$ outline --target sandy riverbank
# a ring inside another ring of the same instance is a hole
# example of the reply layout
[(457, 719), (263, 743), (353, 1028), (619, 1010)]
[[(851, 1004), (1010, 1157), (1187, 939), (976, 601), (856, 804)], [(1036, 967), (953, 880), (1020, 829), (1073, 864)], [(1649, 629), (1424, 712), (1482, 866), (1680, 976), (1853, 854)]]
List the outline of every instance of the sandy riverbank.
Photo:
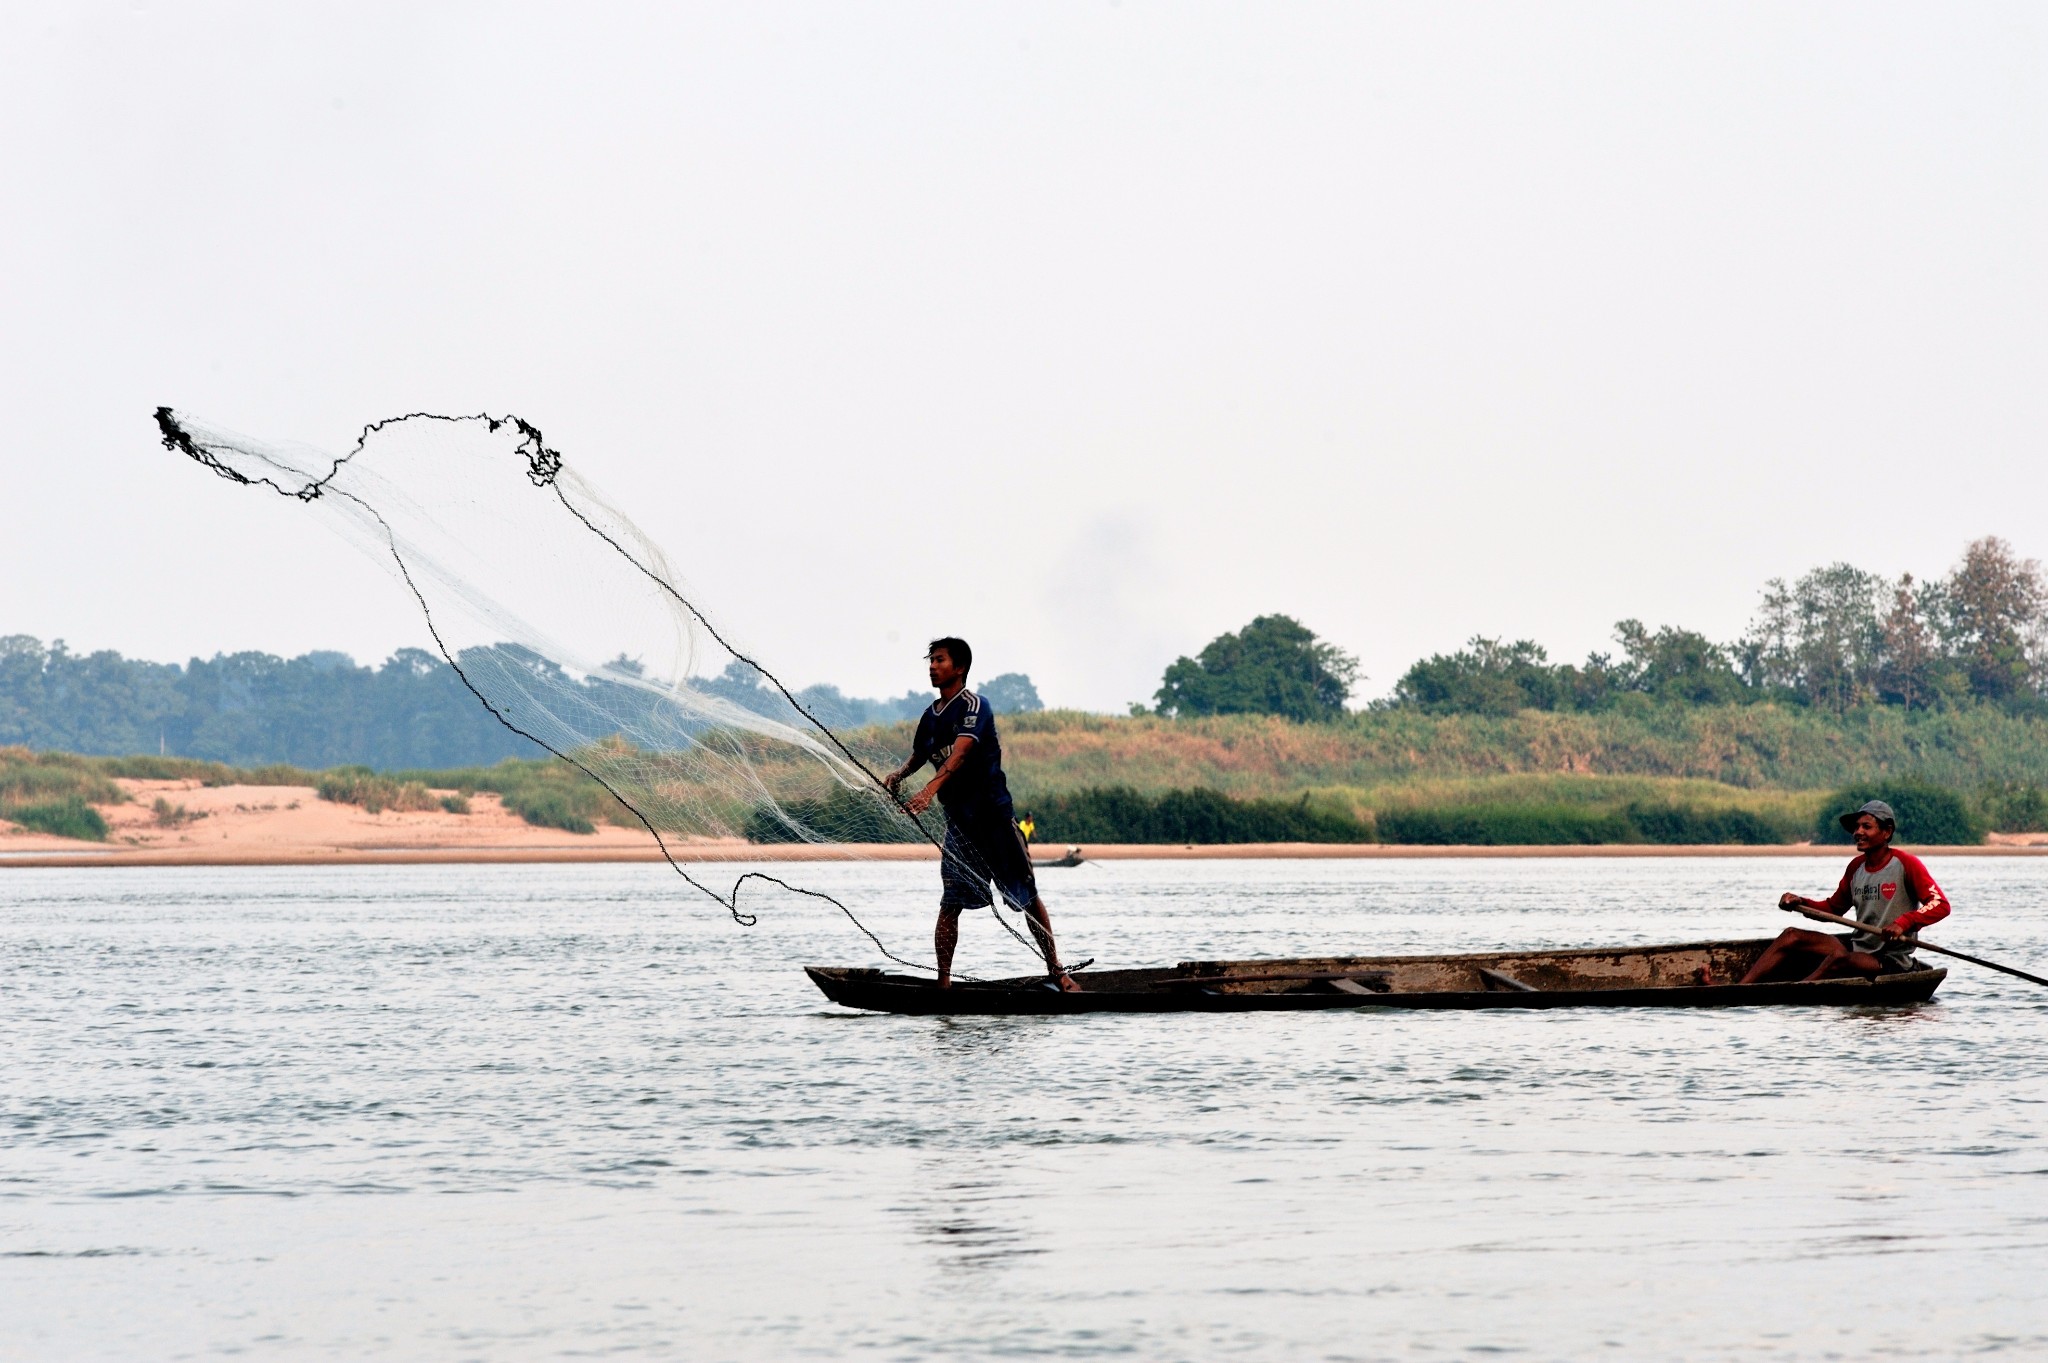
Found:
[[(177, 866), (660, 861), (663, 852), (647, 833), (604, 824), (588, 836), (532, 826), (506, 810), (494, 794), (473, 795), (467, 815), (442, 811), (377, 813), (320, 800), (309, 786), (200, 786), (197, 782), (121, 780), (129, 802), (98, 806), (111, 831), (106, 843), (59, 838), (0, 823), (0, 866)], [(1435, 847), (1357, 844), (1239, 844), (1210, 846), (1083, 845), (1088, 860), (1145, 859), (1528, 857), (1810, 856), (1846, 854), (1847, 849), (1800, 846), (1682, 847), (1644, 846)], [(840, 847), (800, 845), (761, 846), (737, 840), (671, 840), (670, 850), (681, 861), (931, 860), (937, 853), (927, 845)], [(2048, 834), (1993, 835), (1990, 846), (1938, 849), (1944, 856), (2048, 855)], [(158, 799), (186, 814), (166, 820), (154, 811)], [(1064, 847), (1035, 848), (1044, 857), (1059, 857)]]

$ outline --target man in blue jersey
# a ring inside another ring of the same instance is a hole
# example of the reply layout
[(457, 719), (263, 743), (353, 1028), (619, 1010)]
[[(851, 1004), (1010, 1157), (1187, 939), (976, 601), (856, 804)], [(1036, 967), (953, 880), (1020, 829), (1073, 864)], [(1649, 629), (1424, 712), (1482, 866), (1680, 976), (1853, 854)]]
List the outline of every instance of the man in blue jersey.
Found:
[(1027, 845), (1016, 823), (1004, 773), (992, 707), (965, 686), (972, 661), (971, 647), (956, 636), (932, 640), (927, 653), (929, 683), (940, 692), (937, 700), (921, 715), (909, 761), (883, 781), (893, 795), (903, 780), (930, 762), (938, 768), (934, 778), (905, 802), (911, 814), (923, 814), (936, 798), (945, 811), (947, 824), (942, 861), (942, 899), (934, 937), (939, 987), (949, 988), (961, 910), (992, 905), (991, 881), (1010, 907), (1024, 912), (1052, 978), (1063, 991), (1078, 991), (1079, 987), (1061, 966), (1047, 911), (1036, 890)]

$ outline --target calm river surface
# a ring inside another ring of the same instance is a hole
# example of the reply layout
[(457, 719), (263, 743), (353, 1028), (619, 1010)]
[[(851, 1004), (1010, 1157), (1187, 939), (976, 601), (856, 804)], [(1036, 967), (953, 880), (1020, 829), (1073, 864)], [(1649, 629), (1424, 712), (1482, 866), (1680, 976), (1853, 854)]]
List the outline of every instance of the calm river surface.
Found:
[[(852, 1014), (825, 1004), (796, 967), (807, 961), (874, 963), (873, 948), (828, 911), (766, 899), (751, 931), (688, 899), (664, 867), (0, 871), (0, 1358), (752, 1358), (1747, 1359), (2039, 1357), (2048, 1352), (2048, 991), (1958, 964), (1936, 1003), (1915, 1008), (924, 1020)], [(1643, 943), (1774, 933), (1778, 890), (1829, 888), (1842, 859), (1109, 863), (1042, 875), (1068, 955), (1130, 965), (1229, 955)], [(1933, 939), (2039, 969), (2048, 962), (2048, 860), (1953, 859), (1933, 866), (1960, 909)], [(861, 905), (897, 949), (927, 950), (934, 867), (848, 864), (793, 868), (793, 878)], [(963, 968), (1021, 974), (1023, 958), (984, 916), (964, 930)]]

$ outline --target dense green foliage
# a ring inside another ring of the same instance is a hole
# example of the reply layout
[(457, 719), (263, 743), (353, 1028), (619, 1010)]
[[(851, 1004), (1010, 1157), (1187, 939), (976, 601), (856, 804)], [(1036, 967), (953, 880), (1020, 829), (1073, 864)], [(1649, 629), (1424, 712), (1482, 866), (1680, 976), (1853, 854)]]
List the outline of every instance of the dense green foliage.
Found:
[(787, 820), (772, 807), (759, 807), (752, 812), (747, 827), (748, 840), (759, 843), (788, 843), (803, 841), (794, 830), (791, 820), (831, 840), (859, 844), (922, 842), (925, 836), (903, 818), (893, 817), (877, 802), (835, 785), (824, 798), (787, 800), (782, 807)]
[(98, 841), (107, 838), (107, 825), (93, 805), (124, 802), (125, 795), (92, 759), (61, 753), (35, 753), (19, 747), (0, 748), (0, 818), (33, 830), (59, 836)]
[(323, 800), (360, 806), (373, 815), (387, 809), (400, 812), (415, 812), (441, 808), (441, 802), (419, 781), (401, 781), (377, 775), (364, 766), (348, 766), (323, 773), (316, 782), (316, 795)]
[(2048, 789), (2041, 785), (2007, 781), (1987, 784), (1978, 794), (1975, 806), (1981, 820), (1991, 830), (2008, 833), (2048, 832)]
[(1358, 673), (1356, 661), (1288, 616), (1270, 615), (1256, 618), (1240, 632), (1214, 638), (1196, 658), (1181, 657), (1166, 669), (1156, 700), (1159, 715), (1171, 717), (1247, 714), (1273, 714), (1304, 722), (1340, 719)]
[(534, 788), (503, 799), (526, 822), (536, 826), (554, 828), (576, 834), (591, 834), (595, 832), (594, 813), (600, 812), (611, 801), (602, 791), (593, 790), (586, 795), (565, 788)]
[(1036, 801), (1030, 808), (1039, 841), (1058, 843), (1103, 842), (1158, 844), (1220, 844), (1277, 842), (1358, 843), (1374, 841), (1371, 824), (1313, 804), (1307, 795), (1295, 800), (1235, 800), (1212, 789), (1183, 789), (1151, 794), (1118, 785), (1070, 792)]
[(1619, 809), (1561, 803), (1399, 806), (1379, 812), (1377, 821), (1381, 838), (1388, 843), (1440, 845), (1661, 844), (1670, 845), (1771, 844), (1795, 841), (1794, 830), (1757, 812), (1744, 809), (1703, 809), (1682, 805), (1629, 805)]
[[(527, 761), (511, 759), (486, 767), (403, 770), (378, 774), (358, 765), (320, 774), (314, 781), (319, 798), (359, 805), (373, 813), (382, 810), (439, 810), (460, 815), (472, 812), (468, 796), (481, 792), (497, 793), (504, 808), (531, 825), (590, 835), (601, 821), (637, 828), (640, 822), (604, 788), (575, 767), (555, 759)], [(435, 791), (454, 791), (450, 796), (436, 795)]]
[[(983, 682), (974, 682), (973, 687), (998, 713), (1003, 715), (1036, 712), (1045, 708), (1029, 676), (1021, 673), (1007, 673), (994, 676)], [(922, 693), (915, 693), (917, 705), (910, 713), (913, 717), (934, 699)], [(872, 716), (861, 721), (867, 723), (887, 722), (890, 716)]]
[(18, 747), (0, 748), (0, 810), (38, 803), (76, 797), (88, 803), (118, 803), (125, 797), (110, 777), (117, 774), (104, 771), (101, 761), (65, 753), (41, 753)]
[(1625, 813), (1637, 841), (1659, 845), (1770, 844), (1795, 841), (1798, 831), (1785, 821), (1775, 820), (1754, 810), (1735, 808), (1705, 810), (1684, 806), (1631, 805)]
[[(382, 778), (401, 786), (414, 785), (429, 790), (453, 790), (458, 806), (449, 812), (469, 813), (466, 796), (481, 792), (499, 794), (503, 807), (530, 824), (581, 834), (593, 833), (598, 823), (608, 822), (629, 827), (641, 827), (637, 819), (599, 784), (570, 764), (552, 758), (543, 760), (508, 760), (485, 767), (403, 770), (384, 773)], [(449, 801), (440, 801), (442, 808), (449, 808)]]
[(1392, 703), (1435, 713), (1513, 714), (1523, 709), (1596, 711), (1631, 695), (1690, 705), (1713, 705), (1754, 699), (1723, 649), (1695, 632), (1667, 627), (1653, 632), (1631, 619), (1616, 626), (1623, 657), (1593, 654), (1583, 666), (1549, 664), (1544, 649), (1527, 639), (1511, 644), (1476, 636), (1463, 652), (1434, 656), (1414, 664), (1396, 685)]
[[(1886, 798), (1902, 811), (1901, 841), (1928, 845), (1979, 839), (1985, 827), (2014, 832), (2048, 829), (2048, 786), (2035, 778), (1958, 782), (1967, 797), (1937, 783), (1873, 779), (1827, 795), (1753, 780), (1736, 784), (1680, 774), (1576, 774), (1542, 769), (1482, 775), (1507, 750), (1500, 737), (1530, 722), (1595, 724), (1591, 716), (1427, 717), (1411, 713), (1357, 717), (1362, 724), (1401, 723), (1361, 752), (1345, 729), (1245, 717), (1199, 723), (1045, 715), (1020, 726), (1031, 782), (1020, 786), (1019, 807), (1036, 813), (1040, 841), (1242, 842), (1247, 841), (1372, 841), (1478, 845), (1607, 842), (1681, 844), (1790, 842), (1809, 836), (1844, 842), (1831, 817), (1870, 798)], [(490, 790), (528, 823), (588, 834), (602, 821), (638, 828), (638, 821), (590, 778), (562, 761), (508, 761), (487, 767), (374, 773), (358, 766), (316, 774), (293, 768), (240, 769), (185, 759), (80, 757), (0, 748), (0, 819), (32, 807), (39, 827), (73, 836), (103, 836), (80, 810), (125, 799), (111, 777), (314, 786), (322, 796), (377, 809), (438, 809), (467, 814), (470, 794)], [(789, 798), (789, 812), (828, 837), (851, 842), (914, 840), (920, 835), (847, 791), (828, 798)], [(1680, 738), (1703, 748), (1648, 746), (1632, 755), (1651, 769), (1721, 764), (1729, 735), (1681, 729)], [(1460, 740), (1426, 753), (1418, 725), (1487, 725), (1469, 751)], [(764, 807), (747, 820), (750, 839), (785, 843), (795, 835)], [(1229, 766), (1207, 767), (1155, 749), (1161, 737), (1231, 758)], [(1980, 760), (1944, 726), (1921, 738), (1962, 767)], [(2042, 726), (1989, 709), (2001, 727), (1981, 736), (1990, 751), (2010, 752), (1995, 740)], [(1076, 737), (1123, 740), (1101, 760), (1045, 742)], [(1107, 768), (1130, 780), (1063, 785), (1049, 777)], [(1755, 760), (1769, 731), (1737, 730), (1745, 761)], [(1895, 724), (1953, 726), (1957, 713), (1907, 717), (1891, 711)], [(1805, 762), (1795, 751), (1763, 754), (1782, 770)], [(1239, 782), (1235, 795), (1201, 782), (1204, 773)], [(1267, 767), (1247, 789), (1248, 757), (1257, 754)], [(1727, 713), (1749, 720), (1775, 707), (1753, 707)], [(1793, 711), (1803, 722), (1835, 719)], [(1584, 744), (1587, 731), (1562, 737)]]
[(309, 786), (316, 784), (318, 773), (295, 765), (276, 763), (242, 767), (199, 759), (150, 755), (77, 757), (108, 777), (148, 780), (191, 780), (209, 788), (236, 784)]
[[(1470, 780), (1521, 775), (1566, 781), (1621, 778), (1700, 779), (1747, 791), (1823, 791), (1861, 778), (1904, 773), (1969, 793), (1995, 783), (2048, 787), (2048, 720), (1981, 703), (1932, 710), (1873, 705), (1838, 714), (1797, 705), (1772, 703), (1710, 707), (1654, 702), (1639, 696), (1597, 712), (1522, 711), (1512, 715), (1431, 715), (1409, 707), (1361, 712), (1333, 725), (1302, 725), (1271, 716), (1225, 716), (1173, 721), (1054, 712), (1004, 721), (1002, 734), (1012, 786), (1024, 798), (1091, 786), (1126, 784), (1145, 791), (1206, 785), (1237, 797), (1289, 797), (1316, 787), (1390, 788), (1437, 780)], [(878, 743), (907, 751), (908, 731), (876, 734)]]
[(1891, 805), (1896, 815), (1896, 841), (1901, 845), (1961, 846), (1982, 843), (1987, 829), (1979, 814), (1956, 792), (1922, 782), (1879, 780), (1845, 787), (1834, 793), (1824, 805), (1811, 834), (1816, 843), (1848, 845), (1852, 835), (1839, 824), (1839, 817), (1872, 800), (1881, 800)]
[(102, 815), (80, 796), (72, 795), (63, 799), (9, 808), (4, 811), (4, 817), (26, 828), (56, 836), (104, 842), (108, 834), (108, 827)]
[(181, 666), (126, 659), (111, 651), (72, 655), (60, 640), (47, 648), (31, 637), (0, 637), (0, 741), (91, 754), (169, 753), (238, 765), (285, 762), (317, 768), (352, 762), (377, 766), (486, 762), (540, 751), (493, 720), (439, 658), (417, 649), (400, 650), (379, 668), (357, 667), (342, 653), (313, 653), (289, 660), (259, 653), (220, 655)]
[[(1144, 793), (1125, 787), (1103, 787), (1065, 793), (1036, 802), (1029, 811), (1038, 842), (1097, 842), (1163, 844), (1215, 844), (1281, 842), (1372, 842), (1371, 823), (1312, 803), (1307, 795), (1295, 800), (1235, 800), (1214, 790), (1199, 789)], [(836, 788), (825, 798), (786, 801), (788, 816), (833, 840), (857, 843), (915, 842), (924, 836), (902, 819), (891, 819), (873, 802)], [(747, 830), (751, 842), (784, 843), (798, 840), (790, 825), (771, 808), (756, 810)]]
[[(33, 637), (0, 636), (0, 743), (99, 756), (163, 752), (223, 764), (288, 764), (317, 769), (355, 763), (375, 769), (468, 766), (544, 756), (543, 750), (497, 723), (440, 657), (418, 649), (400, 649), (378, 668), (358, 666), (344, 653), (314, 652), (290, 660), (253, 651), (170, 665), (128, 659), (112, 651), (74, 655), (60, 640), (46, 647)], [(929, 702), (929, 691), (914, 691), (890, 702), (844, 697), (835, 686), (812, 686), (797, 693), (797, 700), (829, 726), (853, 727), (912, 718)], [(703, 688), (763, 715), (795, 720), (788, 703), (741, 663), (702, 683)], [(1009, 672), (976, 687), (1002, 715), (1042, 708), (1029, 676)]]
[(1400, 679), (1388, 704), (1438, 713), (1508, 715), (1524, 709), (1596, 711), (1634, 697), (1696, 705), (1775, 701), (1841, 713), (1866, 705), (1919, 709), (1977, 702), (2048, 713), (2048, 584), (2038, 563), (2019, 559), (2003, 541), (1987, 537), (1970, 545), (1951, 575), (1934, 583), (1892, 582), (1843, 563), (1813, 570), (1790, 585), (1776, 578), (1765, 584), (1757, 617), (1741, 640), (1720, 645), (1693, 631), (1667, 627), (1652, 632), (1637, 620), (1622, 621), (1615, 629), (1622, 656), (1594, 653), (1583, 665), (1553, 664), (1535, 642), (1474, 638), (1464, 650), (1420, 660)]

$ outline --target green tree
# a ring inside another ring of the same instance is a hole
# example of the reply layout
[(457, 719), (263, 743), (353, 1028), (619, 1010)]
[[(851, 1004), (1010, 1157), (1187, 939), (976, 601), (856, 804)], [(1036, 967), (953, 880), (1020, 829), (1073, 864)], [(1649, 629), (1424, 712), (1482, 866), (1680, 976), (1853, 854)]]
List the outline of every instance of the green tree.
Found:
[(1750, 686), (1762, 691), (1789, 691), (1808, 703), (1841, 712), (1876, 695), (1884, 626), (1877, 611), (1886, 580), (1843, 562), (1809, 571), (1788, 588), (1782, 578), (1768, 581), (1760, 609), (1747, 634), (1733, 651)]
[(1809, 701), (1840, 712), (1870, 697), (1882, 635), (1877, 606), (1885, 580), (1846, 563), (1838, 563), (1806, 573), (1793, 588), (1801, 641), (1797, 656), (1802, 682)]
[(1943, 640), (1968, 679), (1970, 690), (1982, 699), (2004, 701), (2043, 689), (2043, 633), (2048, 630), (2048, 590), (2039, 561), (2019, 559), (2009, 544), (1993, 535), (1969, 544), (1962, 561), (1940, 587), (1938, 612)]
[(1894, 590), (1892, 607), (1880, 624), (1880, 650), (1876, 679), (1877, 696), (1882, 702), (1920, 709), (1931, 705), (1952, 683), (1953, 670), (1943, 655), (1941, 644), (1925, 612), (1925, 593), (1909, 574), (1904, 574)]
[(1613, 689), (1639, 691), (1660, 700), (1674, 700), (1690, 704), (1715, 704), (1741, 702), (1750, 696), (1726, 649), (1694, 631), (1664, 625), (1653, 633), (1637, 619), (1619, 621), (1615, 633), (1624, 650), (1627, 661), (1618, 668), (1597, 654), (1588, 660), (1587, 673), (1599, 668), (1609, 674)]
[(1814, 830), (1816, 844), (1850, 844), (1852, 836), (1840, 826), (1839, 816), (1875, 798), (1891, 805), (1896, 816), (1896, 841), (1901, 844), (1952, 846), (1981, 844), (1986, 831), (1981, 819), (1955, 791), (1927, 783), (1907, 780), (1879, 779), (1842, 788), (1824, 803)]
[(1029, 676), (1021, 673), (1004, 673), (991, 678), (977, 687), (979, 694), (995, 708), (998, 714), (1013, 714), (1040, 711), (1045, 707)]
[(1760, 693), (1790, 695), (1796, 692), (1797, 672), (1793, 657), (1795, 638), (1791, 592), (1783, 578), (1772, 578), (1765, 583), (1757, 612), (1745, 634), (1732, 648), (1738, 669), (1747, 683)]
[(1304, 722), (1341, 718), (1352, 687), (1359, 679), (1357, 660), (1286, 615), (1267, 615), (1256, 618), (1240, 632), (1214, 638), (1196, 658), (1181, 657), (1166, 669), (1156, 698), (1158, 714), (1169, 717), (1228, 714), (1276, 714)]
[(1508, 644), (1476, 635), (1462, 651), (1450, 655), (1438, 654), (1414, 664), (1395, 686), (1394, 704), (1416, 707), (1430, 713), (1466, 713), (1510, 715), (1525, 709), (1555, 710), (1570, 695), (1564, 670), (1549, 666), (1545, 650), (1528, 639)]

